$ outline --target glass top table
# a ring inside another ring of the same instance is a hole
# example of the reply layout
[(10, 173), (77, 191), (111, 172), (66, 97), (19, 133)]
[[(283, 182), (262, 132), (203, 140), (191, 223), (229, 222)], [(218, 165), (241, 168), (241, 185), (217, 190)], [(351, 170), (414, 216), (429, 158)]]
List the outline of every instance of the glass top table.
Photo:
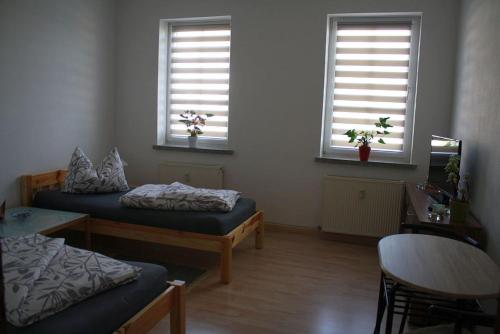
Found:
[(0, 221), (0, 238), (19, 236), (36, 233), (49, 234), (63, 229), (80, 225), (84, 226), (86, 237), (86, 247), (90, 248), (90, 233), (88, 223), (88, 214), (55, 210), (51, 210), (32, 207), (19, 207), (6, 210), (4, 219)]

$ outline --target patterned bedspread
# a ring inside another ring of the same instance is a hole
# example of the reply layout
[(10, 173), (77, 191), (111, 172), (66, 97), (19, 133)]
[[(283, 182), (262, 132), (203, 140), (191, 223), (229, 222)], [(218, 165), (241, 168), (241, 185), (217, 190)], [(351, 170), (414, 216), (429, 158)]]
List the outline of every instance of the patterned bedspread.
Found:
[(139, 273), (140, 269), (97, 253), (76, 248), (65, 245), (63, 238), (50, 238), (37, 234), (20, 237), (1, 239), (7, 320), (15, 326), (26, 326), (47, 317), (89, 297), (137, 278)]
[(220, 190), (200, 188), (196, 188), (177, 182), (170, 184), (148, 184), (138, 187), (122, 196), (120, 200), (123, 205), (130, 207), (165, 210), (186, 211), (212, 211), (228, 212), (232, 210), (240, 196), (239, 192), (232, 190)]

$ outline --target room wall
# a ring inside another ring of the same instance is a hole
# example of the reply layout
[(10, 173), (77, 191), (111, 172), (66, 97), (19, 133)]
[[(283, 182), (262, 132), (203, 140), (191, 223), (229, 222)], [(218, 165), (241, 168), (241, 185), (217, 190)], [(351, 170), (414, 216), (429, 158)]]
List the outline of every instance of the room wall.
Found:
[(110, 0), (0, 0), (0, 200), (7, 199), (8, 207), (19, 204), (19, 175), (65, 167), (75, 146), (79, 145), (94, 159), (100, 158), (111, 146), (113, 138), (114, 81), (114, 2)]
[(471, 175), (472, 197), (472, 211), (486, 228), (488, 237), (487, 251), (500, 263), (500, 221), (498, 217), (498, 201), (500, 197), (500, 179), (498, 175), (500, 168), (500, 151), (497, 144), (499, 138), (500, 120), (500, 62), (498, 56), (500, 41), (500, 19), (500, 2), (496, 0), (463, 0), (459, 39), (455, 101), (455, 105), (452, 123), (452, 135), (463, 140), (463, 150), (462, 171)]
[[(430, 134), (448, 134), (452, 101), (458, 4), (455, 0), (436, 1), (430, 0), (360, 0), (355, 2), (346, 0), (285, 1), (203, 0), (122, 0), (117, 2), (116, 21), (116, 94), (115, 141), (128, 165), (127, 174), (131, 183), (158, 182), (158, 165), (163, 161), (174, 161), (219, 164), (224, 165), (226, 186), (242, 191), (245, 195), (256, 199), (260, 208), (264, 209), (267, 221), (304, 226), (318, 226), (320, 221), (321, 183), (323, 175), (329, 174), (390, 179), (423, 180), (427, 174)], [(357, 12), (408, 12), (423, 11), (420, 65), (415, 131), (414, 163), (419, 167), (412, 169), (397, 167), (369, 167), (314, 162), (320, 148), (326, 27), (326, 14)], [(233, 156), (153, 150), (152, 146), (156, 142), (158, 37), (159, 19), (215, 16), (232, 15), (232, 37), (229, 145), (236, 151)]]

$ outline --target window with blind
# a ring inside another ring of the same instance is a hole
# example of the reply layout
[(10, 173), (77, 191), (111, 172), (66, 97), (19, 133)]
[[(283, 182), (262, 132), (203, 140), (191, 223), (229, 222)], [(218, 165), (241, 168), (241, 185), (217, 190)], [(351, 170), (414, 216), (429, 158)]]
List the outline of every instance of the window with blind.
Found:
[(327, 53), (323, 144), (323, 153), (346, 157), (355, 153), (353, 144), (349, 142), (349, 137), (343, 134), (348, 130), (375, 130), (375, 123), (381, 117), (390, 117), (388, 123), (393, 125), (389, 134), (383, 137), (384, 144), (378, 143), (377, 137), (371, 142), (372, 154), (397, 160), (409, 160), (411, 153), (415, 99), (420, 24), (418, 16), (413, 17), (331, 16), (329, 23), (329, 41)]
[(230, 42), (231, 34), (230, 23), (228, 19), (208, 19), (203, 21), (183, 20), (169, 21), (165, 38), (166, 48), (166, 92), (166, 128), (167, 142), (184, 141), (188, 135), (185, 125), (180, 122), (182, 114), (189, 110), (201, 115), (212, 114), (206, 120), (206, 124), (203, 128), (203, 134), (199, 135), (199, 140), (217, 145), (227, 143), (228, 135), (229, 103), (230, 49)]

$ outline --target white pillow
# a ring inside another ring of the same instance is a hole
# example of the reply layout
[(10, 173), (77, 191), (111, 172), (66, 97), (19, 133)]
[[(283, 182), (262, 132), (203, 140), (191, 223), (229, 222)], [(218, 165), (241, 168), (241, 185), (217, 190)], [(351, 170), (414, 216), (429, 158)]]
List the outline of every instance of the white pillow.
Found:
[(68, 174), (61, 190), (62, 192), (73, 193), (104, 193), (125, 191), (129, 189), (125, 176), (122, 163), (117, 149), (115, 148), (105, 157), (99, 166), (95, 169), (91, 161), (78, 146), (72, 155), (70, 163), (68, 167)]

